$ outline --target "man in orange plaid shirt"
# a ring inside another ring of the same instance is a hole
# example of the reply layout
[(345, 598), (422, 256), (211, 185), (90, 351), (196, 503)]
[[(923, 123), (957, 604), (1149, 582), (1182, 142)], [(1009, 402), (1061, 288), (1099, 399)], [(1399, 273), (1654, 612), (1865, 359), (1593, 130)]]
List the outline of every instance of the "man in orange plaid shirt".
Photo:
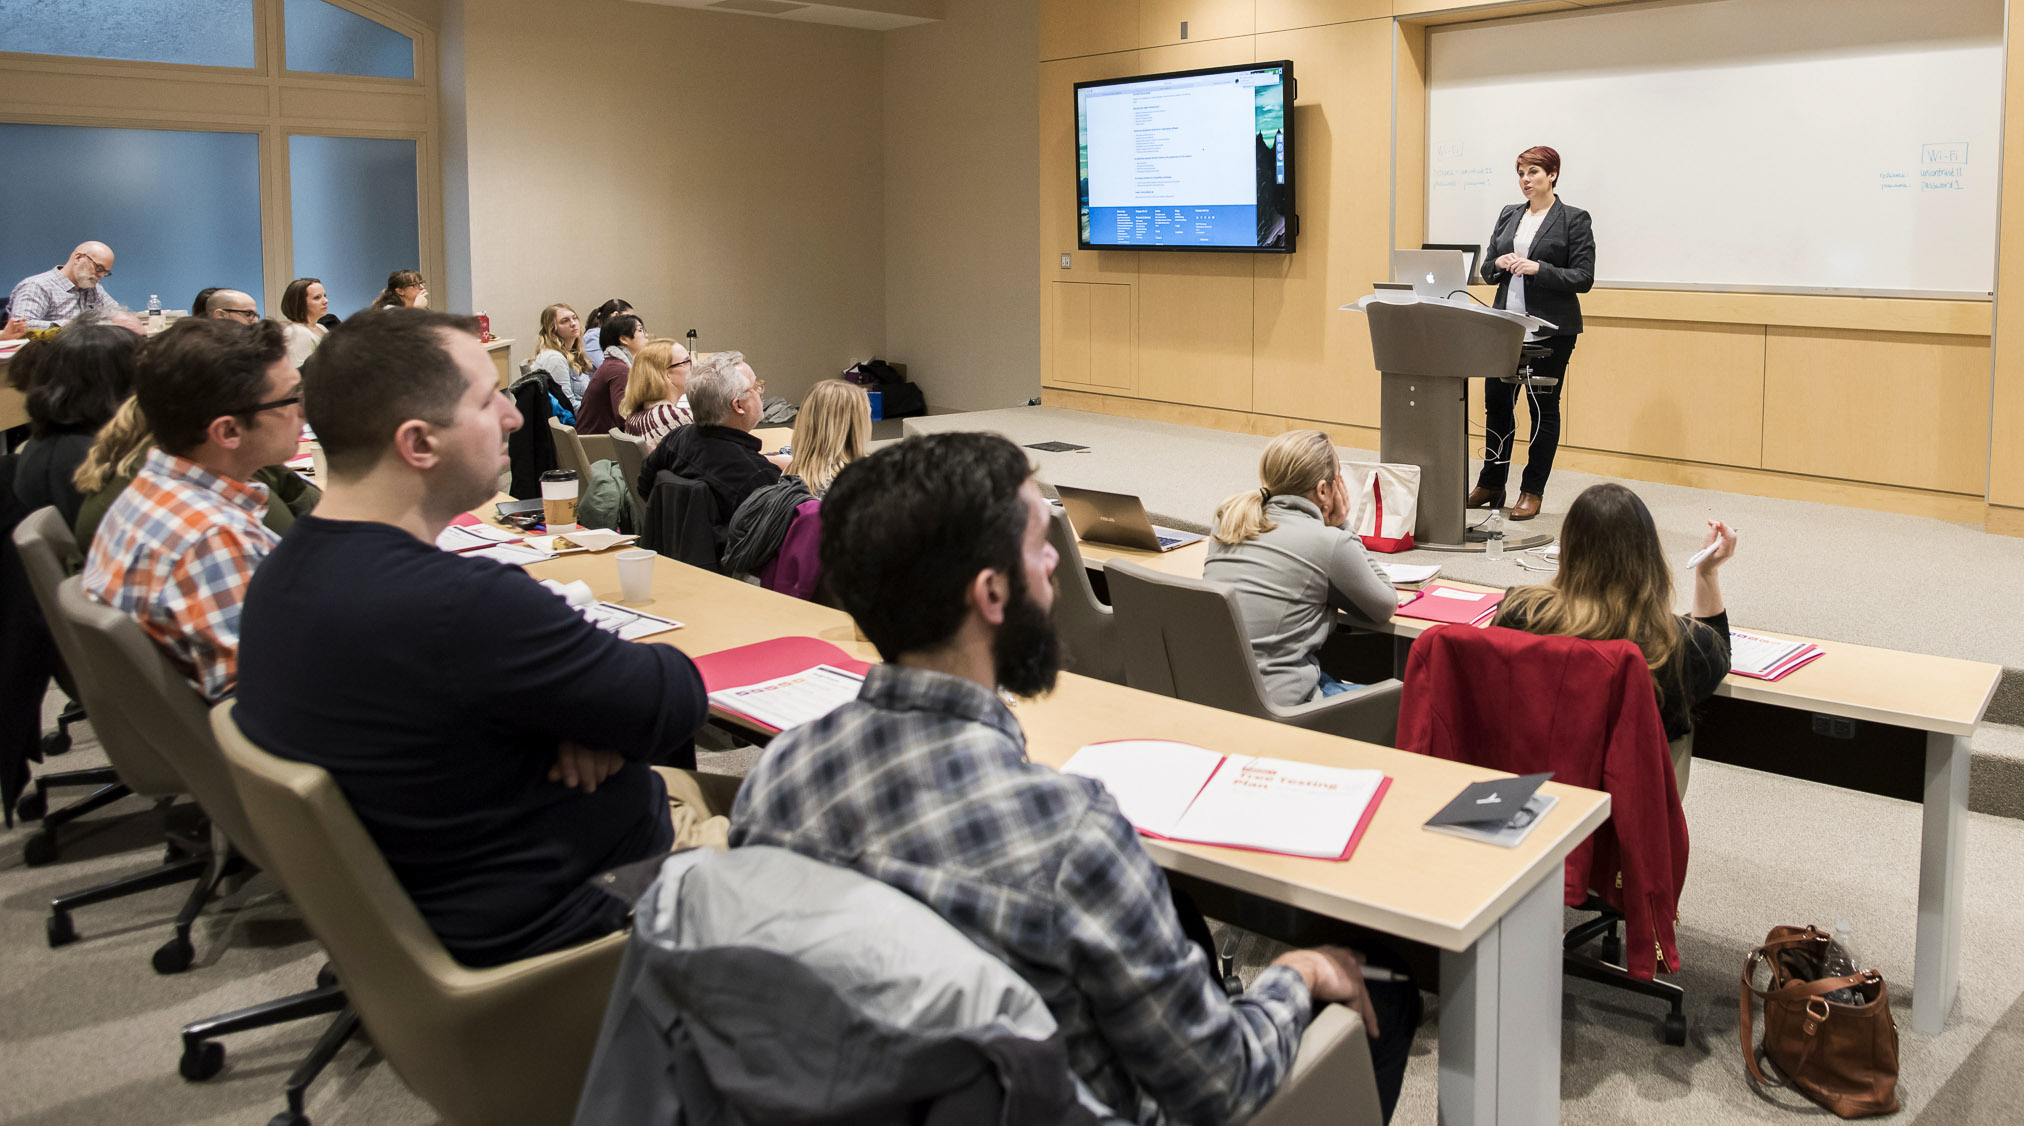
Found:
[(147, 633), (165, 649), (207, 701), (230, 694), (236, 683), (240, 607), (252, 572), (279, 540), (262, 522), (268, 501), (267, 486), (248, 480), (255, 471), (293, 457), (303, 424), (299, 373), (289, 365), (282, 327), (270, 320), (247, 324), (190, 317), (150, 340), (136, 359), (135, 394), (157, 442), (134, 480), (113, 503), (91, 545), (82, 583), (90, 597), (135, 616)]

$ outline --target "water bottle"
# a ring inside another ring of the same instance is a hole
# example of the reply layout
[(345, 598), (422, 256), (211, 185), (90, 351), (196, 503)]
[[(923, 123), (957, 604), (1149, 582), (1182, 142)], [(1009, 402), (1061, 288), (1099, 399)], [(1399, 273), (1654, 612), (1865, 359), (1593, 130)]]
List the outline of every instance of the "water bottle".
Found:
[[(1836, 924), (1833, 937), (1822, 956), (1821, 975), (1823, 979), (1854, 975), (1861, 971), (1852, 941), (1852, 924), (1845, 919)], [(1824, 995), (1825, 999), (1833, 1003), (1849, 1005), (1861, 1005), (1867, 1000), (1858, 989), (1850, 987), (1836, 990)]]
[(147, 330), (151, 333), (161, 330), (163, 318), (163, 308), (158, 295), (151, 294), (146, 306)]
[(1505, 544), (1503, 526), (1503, 518), (1501, 508), (1495, 508), (1484, 525), (1487, 532), (1486, 555), (1488, 559), (1499, 560), (1503, 558)]

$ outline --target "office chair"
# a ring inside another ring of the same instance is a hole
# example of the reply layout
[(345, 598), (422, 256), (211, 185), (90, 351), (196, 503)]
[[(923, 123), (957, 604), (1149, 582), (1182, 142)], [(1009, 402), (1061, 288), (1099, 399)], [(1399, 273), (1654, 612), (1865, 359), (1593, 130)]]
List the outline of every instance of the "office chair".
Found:
[(1121, 636), (1126, 683), (1134, 688), (1325, 733), (1391, 746), (1395, 738), (1401, 683), (1388, 679), (1324, 699), (1284, 708), (1270, 700), (1243, 628), (1234, 593), (1209, 581), (1164, 574), (1115, 557), (1105, 562), (1105, 574)]
[(590, 475), (590, 462), (586, 459), (585, 451), (575, 427), (563, 423), (551, 415), (547, 422), (554, 440), (558, 468), (575, 470), (578, 476), (579, 488), (586, 486)]
[(613, 448), (612, 457), (616, 461), (629, 489), (644, 502), (645, 496), (639, 494), (639, 477), (645, 459), (650, 451), (644, 438), (631, 435), (618, 428), (612, 428), (609, 432), (609, 438)]
[[(326, 770), (270, 755), (246, 738), (233, 720), (233, 701), (212, 709), (212, 729), (271, 874), (281, 883), (329, 954), (357, 1019), (332, 1026), (340, 1043), (359, 1022), (407, 1085), (452, 1123), (545, 1125), (569, 1123), (626, 939), (622, 933), (496, 967), (477, 969), (460, 965), (442, 948)], [(289, 1090), (289, 1109), (269, 1126), (307, 1126), (300, 1090)]]
[(1063, 510), (1053, 506), (1048, 529), (1048, 539), (1058, 552), (1057, 589), (1052, 615), (1064, 647), (1063, 669), (1117, 684), (1126, 684), (1125, 661), (1120, 633), (1112, 607), (1102, 602), (1095, 593), (1072, 526)]

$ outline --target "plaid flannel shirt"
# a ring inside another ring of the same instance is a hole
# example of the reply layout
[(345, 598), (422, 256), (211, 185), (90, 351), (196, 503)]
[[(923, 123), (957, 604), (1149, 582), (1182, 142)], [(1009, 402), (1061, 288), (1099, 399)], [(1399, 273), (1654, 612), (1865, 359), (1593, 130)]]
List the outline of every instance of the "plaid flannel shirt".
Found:
[(218, 701), (235, 686), (240, 613), (245, 589), (255, 569), (280, 540), (262, 523), (269, 495), (266, 485), (222, 478), (189, 461), (152, 448), (141, 471), (111, 505), (91, 545), (83, 578), (84, 590), (95, 599), (134, 616), (149, 635), (168, 652), (207, 700)]
[(867, 874), (913, 895), (1027, 979), (1048, 1004), (1066, 1040), (1071, 1065), (1100, 1100), (1140, 1122), (1217, 1123), (1246, 1120), (1273, 1094), (1290, 1066), (1311, 1013), (1309, 992), (1297, 972), (1284, 967), (1265, 970), (1243, 997), (1231, 1001), (1214, 980), (1202, 951), (1182, 933), (1164, 878), (1102, 785), (1027, 761), (1022, 728), (998, 696), (970, 680), (929, 671), (882, 664), (872, 669), (858, 700), (777, 738), (743, 784), (732, 814), (731, 845), (776, 845)]
[(8, 316), (26, 319), (28, 328), (39, 329), (62, 324), (89, 310), (113, 306), (115, 302), (101, 285), (88, 288), (77, 287), (56, 268), (22, 279), (10, 293)]

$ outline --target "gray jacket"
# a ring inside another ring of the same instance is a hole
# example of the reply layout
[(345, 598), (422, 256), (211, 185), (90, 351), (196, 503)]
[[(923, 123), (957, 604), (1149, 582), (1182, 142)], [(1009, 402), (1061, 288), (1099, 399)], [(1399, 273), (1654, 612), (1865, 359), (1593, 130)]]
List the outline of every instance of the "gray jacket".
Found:
[(1315, 657), (1333, 629), (1333, 608), (1351, 609), (1360, 620), (1376, 625), (1389, 621), (1397, 605), (1393, 586), (1353, 532), (1324, 524), (1318, 507), (1302, 496), (1276, 495), (1269, 499), (1264, 514), (1277, 526), (1235, 546), (1211, 540), (1203, 578), (1235, 591), (1244, 628), (1272, 702), (1288, 708), (1305, 702), (1315, 693), (1320, 670)]
[(877, 880), (778, 848), (755, 845), (726, 852), (698, 849), (672, 855), (636, 906), (634, 925), (575, 1116), (578, 1126), (773, 1122), (1082, 1124), (1116, 1122), (1075, 1080), (1053, 1018), (1036, 992), (1012, 970), (977, 947), (926, 906)]

